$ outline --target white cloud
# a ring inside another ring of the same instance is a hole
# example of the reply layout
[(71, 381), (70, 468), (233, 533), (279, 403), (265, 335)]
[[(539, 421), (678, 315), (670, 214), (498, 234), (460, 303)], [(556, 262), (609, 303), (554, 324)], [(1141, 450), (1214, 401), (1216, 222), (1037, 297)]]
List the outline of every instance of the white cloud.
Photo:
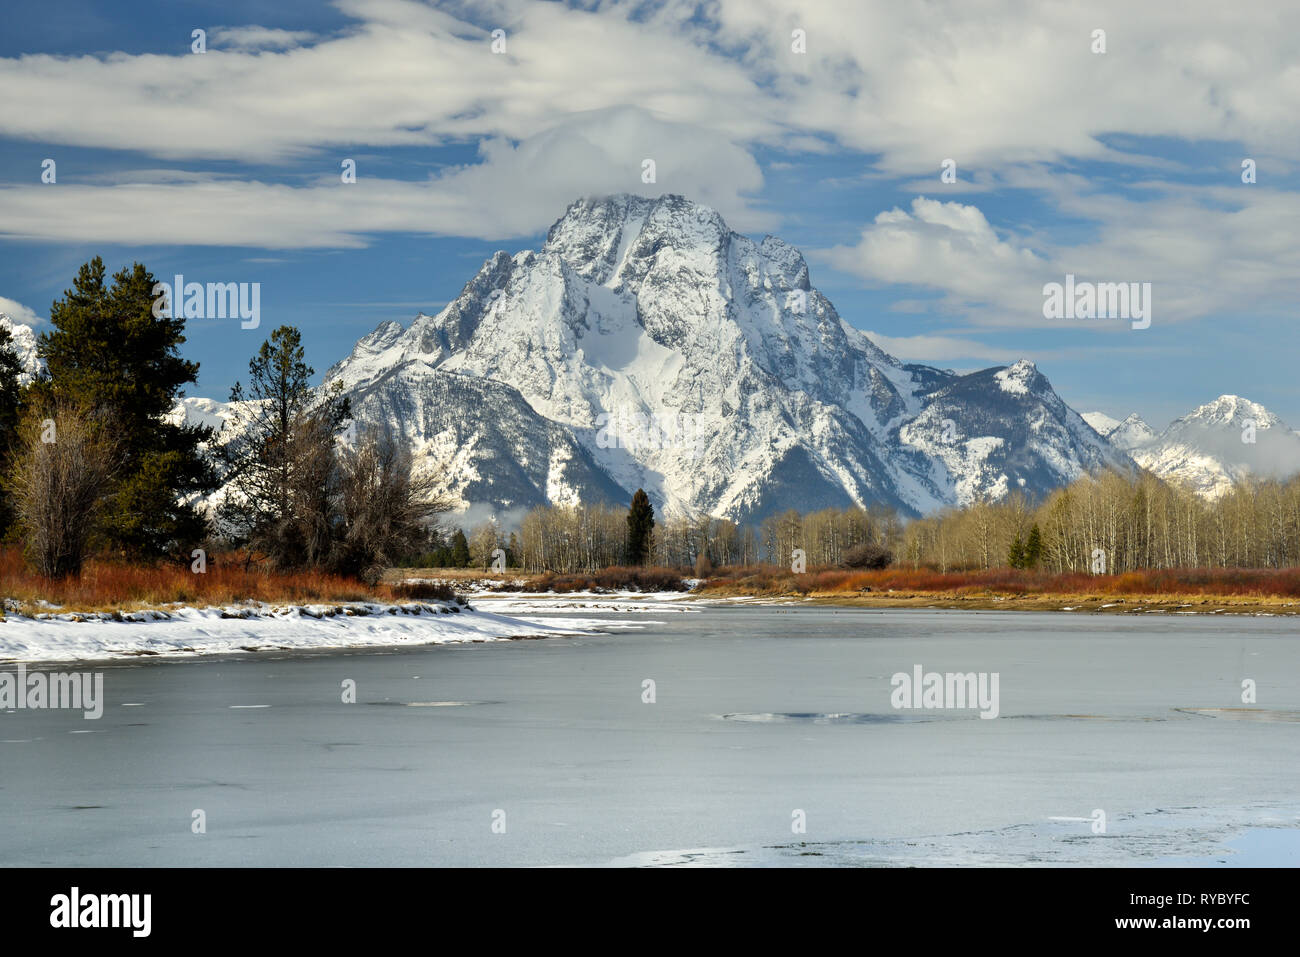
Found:
[[(1087, 7), (1024, 4), (1015, 0), (918, 4), (825, 2), (794, 8), (785, 0), (720, 0), (701, 9), (694, 0), (672, 0), (656, 10), (630, 1), (602, 3), (589, 10), (519, 1), (456, 5), (461, 15), (407, 0), (346, 0), (335, 5), (356, 22), (328, 38), (252, 25), (215, 28), (205, 55), (26, 56), (0, 59), (0, 133), (55, 143), (141, 150), (160, 157), (283, 161), (344, 145), (429, 145), (483, 137), (527, 138), (553, 126), (568, 113), (634, 104), (667, 118), (712, 129), (734, 141), (827, 149), (832, 141), (879, 157), (878, 168), (899, 175), (938, 175), (938, 163), (950, 156), (970, 178), (1022, 163), (1117, 156), (1102, 137), (1125, 134), (1250, 143), (1262, 154), (1286, 159), (1300, 150), (1300, 72), (1294, 69), (1290, 38), (1300, 31), (1300, 8), (1281, 0), (1252, 4), (1250, 15), (1208, 0), (1168, 5), (1102, 0)], [(795, 26), (807, 32), (807, 54), (790, 52), (790, 32)], [(1108, 53), (1090, 53), (1091, 30), (1107, 29)], [(506, 29), (507, 52), (491, 53), (491, 26)]]
[(0, 295), (0, 313), (7, 315), (15, 322), (32, 326), (46, 321), (33, 310), (17, 301)]
[[(202, 181), (120, 182), (110, 187), (61, 183), (55, 187), (32, 184), (0, 188), (0, 236), (83, 242), (159, 243), (280, 248), (356, 248), (366, 245), (369, 233), (401, 232), (497, 239), (531, 234), (547, 228), (577, 196), (627, 191), (651, 196), (673, 191), (710, 204), (739, 229), (762, 229), (773, 225), (772, 218), (753, 208), (743, 194), (760, 190), (763, 176), (752, 156), (713, 131), (657, 119), (646, 110), (628, 107), (572, 116), (554, 128), (517, 144), (494, 138), (483, 142), (480, 162), (446, 170), (422, 182), (372, 178), (359, 163), (356, 184), (343, 184), (337, 173), (305, 187), (217, 178)], [(656, 161), (656, 183), (642, 184), (642, 160)]]
[[(741, 140), (778, 130), (777, 120), (764, 111), (764, 98), (739, 64), (701, 49), (672, 24), (630, 20), (631, 6), (588, 12), (553, 4), (502, 4), (500, 17), (508, 25), (506, 54), (492, 53), (490, 32), (423, 4), (387, 0), (382, 3), (346, 2), (337, 5), (360, 23), (345, 34), (277, 51), (219, 50), (210, 45), (207, 53), (56, 57), (42, 54), (0, 59), (0, 134), (50, 143), (135, 150), (169, 159), (295, 162), (325, 149), (438, 145), (492, 137), (527, 139), (556, 126), (574, 113), (630, 105)], [(277, 33), (249, 26), (246, 36)]]
[[(842, 144), (881, 155), (879, 167), (899, 175), (938, 174), (940, 161), (951, 156), (967, 174), (1027, 162), (1115, 156), (1101, 138), (1113, 134), (1251, 143), (1270, 155), (1290, 158), (1300, 147), (1300, 128), (1293, 122), (1300, 106), (1300, 71), (1296, 71), (1289, 40), (1300, 31), (1300, 8), (1281, 0), (1252, 5), (1250, 15), (1210, 0), (1186, 0), (1177, 4), (1135, 4), (1127, 0), (1101, 0), (1088, 4), (1024, 4), (1015, 0), (939, 0), (928, 4), (824, 2), (793, 7), (785, 0), (717, 0), (711, 40), (738, 53), (776, 103), (784, 128), (832, 135)], [(807, 31), (807, 54), (792, 54), (789, 35), (794, 27)], [(1096, 27), (1107, 30), (1107, 53), (1091, 53), (1091, 34)]]
[[(1068, 218), (1096, 221), (1096, 238), (1070, 246), (1034, 237), (1034, 250), (1027, 236), (995, 231), (977, 206), (916, 198), (909, 212), (896, 208), (878, 215), (857, 244), (813, 253), (809, 257), (872, 282), (912, 285), (943, 293), (930, 312), (961, 313), (980, 326), (1044, 326), (1042, 286), (1047, 282), (1060, 282), (1068, 272), (1083, 282), (1152, 282), (1153, 322), (1161, 325), (1212, 315), (1275, 311), (1289, 314), (1300, 294), (1300, 250), (1293, 241), (1295, 223), (1300, 216), (1300, 194), (1249, 186), (1198, 188), (1154, 182), (1137, 185), (1146, 192), (1139, 198), (1105, 194), (1076, 181), (1045, 179), (1031, 181)], [(1128, 326), (1100, 321), (1090, 325), (1074, 322), (1070, 328), (1114, 333)]]
[(1020, 356), (1021, 352), (991, 347), (975, 341), (956, 337), (928, 335), (893, 337), (870, 331), (864, 333), (883, 350), (904, 361), (933, 362), (963, 360), (985, 360), (999, 364), (1013, 364)]
[(300, 46), (316, 38), (316, 34), (308, 31), (294, 31), (256, 26), (218, 26), (207, 31), (207, 43), (211, 48), (244, 51), (250, 51), (268, 49), (285, 49)]
[[(251, 25), (212, 28), (207, 54), (0, 57), (0, 136), (58, 145), (131, 150), (162, 159), (278, 164), (272, 171), (107, 173), (79, 181), (63, 166), (57, 190), (31, 181), (0, 188), (0, 236), (75, 242), (192, 243), (280, 248), (361, 246), (370, 233), (400, 231), (500, 239), (542, 229), (578, 194), (640, 190), (640, 160), (657, 159), (660, 189), (708, 201), (740, 229), (766, 228), (771, 221), (750, 199), (763, 183), (751, 153), (761, 146), (862, 153), (863, 177), (894, 177), (941, 194), (939, 165), (955, 158), (964, 194), (995, 188), (1036, 190), (1070, 216), (1095, 224), (1097, 237), (1071, 247), (1044, 236), (994, 228), (980, 207), (930, 198), (879, 215), (856, 246), (831, 249), (824, 260), (876, 283), (903, 283), (942, 292), (937, 308), (970, 310), (977, 323), (1041, 323), (1041, 285), (1069, 271), (1106, 281), (1149, 280), (1155, 284), (1156, 323), (1262, 304), (1288, 307), (1300, 294), (1300, 252), (1290, 240), (1300, 200), (1295, 192), (1233, 185), (1236, 156), (1225, 155), (1223, 190), (1151, 182), (1140, 200), (1062, 170), (1063, 161), (1106, 159), (1166, 175), (1171, 162), (1131, 153), (1149, 137), (1249, 151), (1261, 163), (1261, 185), (1292, 166), (1300, 144), (1300, 80), (1290, 39), (1300, 32), (1300, 7), (1280, 0), (1253, 4), (1248, 13), (1207, 0), (1168, 4), (1025, 5), (1018, 0), (788, 4), (788, 0), (671, 0), (657, 7), (610, 0), (585, 9), (517, 0), (432, 5), (404, 0), (339, 0), (348, 28), (324, 37)], [(476, 143), (480, 159), (420, 182), (362, 177), (352, 188), (337, 182), (338, 160), (394, 147), (438, 147)], [(1106, 29), (1108, 53), (1090, 53), (1091, 31)], [(794, 28), (807, 31), (807, 54), (789, 49)], [(507, 52), (492, 53), (490, 30), (506, 30)], [(322, 178), (294, 186), (268, 181), (317, 172)]]
[(1050, 265), (1019, 241), (1001, 239), (977, 206), (918, 197), (911, 203), (911, 213), (897, 208), (879, 214), (855, 246), (839, 246), (814, 255), (833, 267), (876, 282), (911, 284), (947, 292), (946, 304), (954, 308), (966, 308), (973, 304), (991, 304), (1022, 310), (1036, 308), (1041, 311), (1041, 276), (1050, 275)]

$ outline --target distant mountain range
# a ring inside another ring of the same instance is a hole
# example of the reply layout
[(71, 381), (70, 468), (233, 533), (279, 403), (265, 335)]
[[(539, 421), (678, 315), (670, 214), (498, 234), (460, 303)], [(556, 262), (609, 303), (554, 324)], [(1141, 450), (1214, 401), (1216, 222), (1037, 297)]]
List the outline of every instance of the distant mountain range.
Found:
[[(661, 514), (719, 516), (746, 523), (780, 511), (883, 504), (913, 516), (1019, 490), (1035, 498), (1094, 469), (1144, 467), (1213, 497), (1244, 475), (1300, 472), (1300, 438), (1263, 407), (1228, 395), (1194, 411), (1158, 435), (1136, 415), (1120, 422), (1099, 413), (1076, 414), (1029, 360), (964, 375), (891, 357), (842, 317), (814, 285), (802, 253), (773, 235), (757, 242), (731, 231), (716, 211), (675, 195), (650, 199), (624, 194), (576, 201), (551, 228), (540, 250), (491, 255), (453, 301), (435, 315), (418, 314), (409, 325), (382, 322), (325, 374), (326, 381), (341, 380), (360, 423), (384, 426), (409, 441), (418, 461), (462, 507), (507, 517), (535, 505), (602, 501), (625, 504), (637, 487), (645, 488)], [(213, 426), (226, 419), (226, 403), (189, 397), (176, 412)], [(35, 340), (29, 328), (10, 323), (25, 362), (36, 368)], [(1240, 441), (1248, 420), (1254, 423), (1253, 444)]]
[(1300, 473), (1300, 435), (1264, 406), (1233, 395), (1223, 395), (1171, 423), (1164, 431), (1157, 433), (1135, 413), (1121, 422), (1101, 413), (1085, 413), (1083, 418), (1116, 448), (1128, 453), (1138, 465), (1165, 479), (1185, 484), (1207, 499), (1215, 500), (1248, 475), (1260, 478), (1281, 478)]

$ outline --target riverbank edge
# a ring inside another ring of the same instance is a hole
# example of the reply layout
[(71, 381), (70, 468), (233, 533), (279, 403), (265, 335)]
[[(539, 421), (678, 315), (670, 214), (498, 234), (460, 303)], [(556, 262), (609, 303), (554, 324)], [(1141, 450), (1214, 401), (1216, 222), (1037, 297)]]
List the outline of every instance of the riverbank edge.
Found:
[(811, 604), (828, 606), (891, 609), (914, 608), (984, 611), (1022, 611), (1112, 614), (1165, 613), (1200, 615), (1264, 615), (1287, 616), (1300, 615), (1300, 601), (1276, 596), (1130, 595), (1125, 596), (1074, 594), (1068, 595), (957, 595), (945, 593), (899, 591), (861, 594), (826, 593), (807, 593), (757, 594), (706, 587), (691, 593), (692, 598), (751, 604)]

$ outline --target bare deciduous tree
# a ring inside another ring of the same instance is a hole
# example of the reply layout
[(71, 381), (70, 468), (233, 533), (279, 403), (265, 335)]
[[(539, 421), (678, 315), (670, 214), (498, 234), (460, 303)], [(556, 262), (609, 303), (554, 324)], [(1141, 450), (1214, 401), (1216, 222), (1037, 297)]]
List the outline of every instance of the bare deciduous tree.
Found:
[(58, 403), (45, 411), (29, 410), (19, 427), (7, 483), (17, 522), (24, 540), (26, 557), (41, 574), (53, 578), (79, 574), (97, 517), (107, 501), (117, 464), (118, 443), (106, 418), (68, 403)]
[(433, 516), (450, 510), (452, 503), (434, 494), (435, 482), (431, 477), (413, 472), (410, 452), (388, 433), (370, 429), (359, 437), (356, 447), (339, 453), (336, 513), (341, 523), (330, 564), (338, 570), (348, 573), (368, 573), (373, 577), (374, 569), (393, 564), (419, 549), (427, 539), (428, 525)]

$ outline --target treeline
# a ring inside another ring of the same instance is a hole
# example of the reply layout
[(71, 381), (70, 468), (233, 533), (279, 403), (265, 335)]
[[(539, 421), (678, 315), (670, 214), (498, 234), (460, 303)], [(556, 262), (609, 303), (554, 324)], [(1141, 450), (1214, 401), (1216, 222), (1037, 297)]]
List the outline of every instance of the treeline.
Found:
[(1112, 574), (1135, 570), (1219, 567), (1285, 568), (1300, 565), (1300, 475), (1287, 480), (1243, 481), (1215, 502), (1146, 472), (1087, 475), (1035, 502), (1018, 493), (997, 502), (980, 501), (907, 522), (887, 507), (830, 509), (804, 514), (792, 510), (770, 517), (754, 528), (711, 517), (654, 519), (640, 553), (630, 545), (630, 509), (605, 505), (536, 507), (523, 518), (517, 533), (506, 535), (491, 522), (473, 528), (461, 564), (488, 568), (494, 548), (505, 550), (508, 567), (563, 573), (589, 572), (616, 565), (651, 563), (666, 567), (693, 568), (701, 575), (716, 567), (770, 565), (797, 570), (839, 567), (883, 567), (891, 563), (946, 572), (1013, 567), (1055, 573)]
[[(312, 387), (299, 332), (289, 325), (277, 328), (250, 361), (248, 382), (231, 391), (235, 419), (219, 436), (207, 427), (190, 425), (172, 412), (185, 386), (196, 382), (199, 364), (180, 358), (185, 321), (158, 307), (154, 276), (139, 262), (108, 279), (99, 257), (80, 268), (72, 288), (50, 307), (50, 330), (38, 336), (37, 352), (45, 368), (27, 383), (7, 331), (0, 330), (0, 535), (21, 545), (32, 568), (50, 578), (76, 576), (89, 554), (140, 562), (173, 560), (203, 572), (209, 551), (241, 549), (245, 567), (255, 563), (278, 569), (317, 568), (348, 575), (373, 576), (423, 543), (431, 516), (447, 507), (432, 494), (430, 481), (413, 475), (409, 453), (390, 435), (356, 429), (347, 401), (336, 388)], [(223, 487), (217, 509), (204, 508), (203, 499)]]
[(1089, 475), (1034, 502), (1019, 494), (906, 522), (886, 508), (829, 509), (803, 514), (791, 510), (750, 526), (711, 517), (657, 519), (646, 492), (638, 490), (627, 507), (601, 504), (532, 509), (513, 530), (488, 521), (466, 530), (441, 528), (434, 519), (449, 509), (430, 476), (415, 473), (409, 451), (390, 434), (358, 429), (339, 386), (314, 386), (298, 329), (282, 325), (254, 352), (246, 381), (231, 390), (232, 420), (220, 434), (187, 423), (172, 411), (200, 369), (180, 356), (185, 321), (157, 308), (154, 276), (138, 262), (108, 278), (99, 258), (82, 266), (71, 288), (50, 307), (50, 328), (37, 339), (44, 370), (28, 381), (7, 331), (0, 329), (0, 537), (20, 545), (31, 568), (50, 579), (77, 575), (88, 555), (137, 562), (176, 561), (202, 571), (207, 554), (236, 550), (246, 568), (313, 569), (375, 581), (387, 565), (410, 564), (582, 573), (620, 565), (658, 565), (709, 574), (716, 567), (771, 565), (794, 570), (900, 564), (949, 571), (1017, 567), (1062, 573), (1210, 567), (1280, 568), (1300, 565), (1300, 479), (1242, 482), (1213, 503), (1144, 472)]
[(444, 567), (490, 567), (494, 548), (504, 551), (507, 566), (531, 572), (548, 571), (563, 573), (591, 572), (611, 566), (649, 564), (666, 567), (693, 568), (701, 575), (716, 567), (766, 564), (789, 565), (797, 558), (806, 566), (877, 564), (901, 536), (902, 522), (891, 509), (828, 509), (804, 515), (792, 510), (769, 518), (755, 528), (712, 517), (655, 519), (648, 497), (639, 489), (627, 508), (603, 504), (537, 507), (526, 513), (517, 532), (505, 533), (495, 521), (476, 525), (467, 536), (459, 529), (436, 551), (423, 556), (422, 564), (438, 565), (438, 558), (452, 559)]
[[(1082, 478), (1033, 504), (1016, 494), (998, 503), (979, 502), (907, 524), (898, 553), (901, 562), (941, 570), (984, 569), (1015, 564), (1057, 572), (1121, 573), (1133, 570), (1214, 567), (1284, 568), (1300, 564), (1300, 475), (1286, 480), (1248, 480), (1239, 483), (1224, 497), (1209, 502), (1185, 488), (1164, 481), (1147, 472), (1132, 474), (1108, 472)], [(1033, 562), (1028, 554), (1031, 539), (1038, 544)]]

